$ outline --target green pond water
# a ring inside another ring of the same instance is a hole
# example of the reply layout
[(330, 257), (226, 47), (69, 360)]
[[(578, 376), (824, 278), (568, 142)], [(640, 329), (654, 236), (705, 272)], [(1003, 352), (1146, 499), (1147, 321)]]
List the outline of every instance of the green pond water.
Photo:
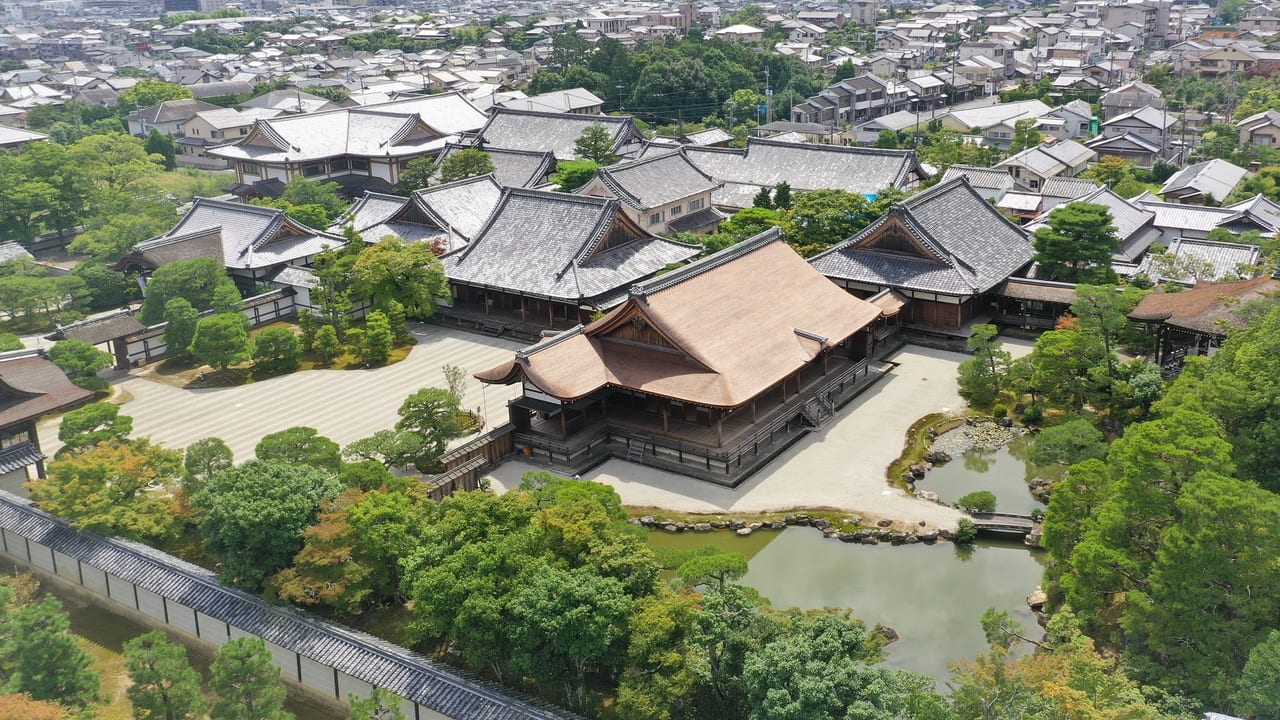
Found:
[(779, 531), (758, 531), (745, 539), (729, 532), (671, 534), (659, 530), (650, 532), (650, 543), (657, 548), (693, 549), (711, 545), (726, 551), (741, 552), (749, 558), (749, 572), (741, 582), (757, 589), (778, 608), (816, 609), (826, 607), (848, 608), (870, 626), (881, 624), (894, 628), (902, 637), (887, 648), (888, 664), (934, 676), (941, 687), (949, 676), (948, 663), (971, 659), (987, 649), (979, 619), (988, 606), (1010, 611), (1022, 623), (1028, 636), (1038, 637), (1041, 632), (1024, 599), (1039, 584), (1043, 570), (1042, 553), (1031, 551), (1019, 542), (981, 541), (971, 549), (958, 548), (950, 543), (866, 546), (825, 539), (816, 529), (797, 527)]
[(1026, 459), (1029, 440), (1028, 436), (1018, 436), (1008, 446), (995, 450), (971, 450), (951, 462), (934, 467), (916, 485), (917, 489), (935, 492), (941, 500), (950, 503), (971, 492), (986, 490), (992, 492), (997, 497), (997, 511), (1019, 514), (1029, 514), (1035, 509), (1045, 507), (1029, 493), (1028, 482), (1036, 478), (1055, 479), (1062, 471), (1056, 468), (1044, 468), (1033, 465)]

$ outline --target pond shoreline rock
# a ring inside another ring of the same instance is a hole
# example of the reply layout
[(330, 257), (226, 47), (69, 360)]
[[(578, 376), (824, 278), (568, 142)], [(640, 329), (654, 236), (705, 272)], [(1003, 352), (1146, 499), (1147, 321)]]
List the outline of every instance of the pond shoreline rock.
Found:
[[(803, 513), (786, 514), (782, 520), (748, 522), (742, 519), (714, 520), (699, 522), (675, 521), (652, 515), (630, 518), (631, 524), (675, 534), (682, 533), (704, 533), (726, 530), (740, 536), (749, 536), (760, 530), (780, 530), (790, 527), (812, 527), (822, 533), (823, 537), (851, 544), (876, 545), (883, 543), (895, 545), (926, 544), (936, 544), (939, 540), (950, 541), (954, 538), (954, 533), (948, 529), (935, 530), (925, 529), (924, 523), (905, 529), (886, 519), (877, 520), (874, 527), (860, 528), (853, 531), (842, 531), (826, 518), (815, 518)], [(860, 526), (864, 519), (860, 516), (852, 516), (842, 520), (850, 525)]]

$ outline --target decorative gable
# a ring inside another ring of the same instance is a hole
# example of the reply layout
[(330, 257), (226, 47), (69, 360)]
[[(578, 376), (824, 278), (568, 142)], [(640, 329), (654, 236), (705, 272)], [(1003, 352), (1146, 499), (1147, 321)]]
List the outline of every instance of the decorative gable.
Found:
[(913, 256), (941, 264), (947, 264), (943, 258), (925, 244), (914, 229), (909, 226), (899, 211), (889, 213), (884, 222), (856, 244), (856, 248), (873, 250)]

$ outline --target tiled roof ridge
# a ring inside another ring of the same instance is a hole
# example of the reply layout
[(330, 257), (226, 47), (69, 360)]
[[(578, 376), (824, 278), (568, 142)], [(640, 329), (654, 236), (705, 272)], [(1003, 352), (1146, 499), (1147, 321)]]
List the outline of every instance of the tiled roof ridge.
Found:
[(221, 233), (221, 225), (203, 226), (198, 229), (176, 234), (166, 234), (137, 243), (133, 247), (133, 251), (145, 251), (151, 249), (181, 242), (214, 232)]
[(517, 109), (495, 106), (492, 110), (491, 118), (501, 114), (515, 114), (523, 116), (537, 116), (554, 119), (565, 119), (576, 120), (589, 119), (588, 125), (594, 123), (623, 125), (632, 120), (631, 116), (587, 115), (581, 115), (570, 113)]
[(643, 301), (646, 297), (670, 288), (733, 261), (782, 239), (781, 228), (772, 227), (757, 235), (713, 254), (660, 276), (631, 286), (628, 294)]
[(517, 361), (523, 361), (533, 354), (559, 344), (581, 333), (586, 326), (579, 324), (571, 328), (562, 331), (552, 336), (534, 344), (520, 349), (516, 351), (515, 356)]
[(359, 212), (370, 200), (396, 200), (407, 204), (411, 198), (397, 195), (366, 190), (364, 194), (359, 198), (331, 224), (331, 227), (343, 228), (352, 222)]
[[(605, 199), (586, 196), (522, 188), (504, 187), (501, 195), (492, 212), (476, 233), (472, 241), (458, 251), (458, 263), (464, 262), (479, 243), (475, 242), (484, 237), (494, 222), (501, 214), (506, 205), (511, 202), (512, 198), (519, 196), (537, 197), (565, 202), (577, 202), (583, 204), (597, 205), (602, 208), (608, 203)], [(454, 254), (446, 252), (446, 256)], [(617, 203), (615, 199), (611, 202)]]

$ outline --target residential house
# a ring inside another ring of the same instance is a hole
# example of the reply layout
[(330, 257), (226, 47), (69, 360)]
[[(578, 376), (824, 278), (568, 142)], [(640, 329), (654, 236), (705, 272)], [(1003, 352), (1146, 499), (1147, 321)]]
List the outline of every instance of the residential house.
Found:
[(1250, 116), (1236, 123), (1239, 130), (1239, 144), (1244, 145), (1267, 147), (1275, 147), (1280, 146), (1280, 112), (1269, 109)]
[(645, 159), (597, 170), (595, 178), (576, 192), (581, 195), (614, 198), (622, 202), (622, 209), (636, 223), (652, 234), (662, 235), (685, 232), (714, 233), (725, 218), (712, 204), (712, 192), (723, 185), (693, 166), (684, 152), (674, 151), (667, 154), (646, 155)]
[(233, 144), (207, 150), (209, 155), (226, 159), (234, 165), (239, 184), (235, 192), (243, 196), (270, 194), (271, 185), (281, 187), (294, 177), (338, 182), (346, 194), (357, 195), (365, 190), (390, 190), (399, 182), (400, 174), (411, 159), (438, 155), (449, 142), (457, 141), (463, 133), (474, 132), (485, 124), (485, 116), (456, 92), (408, 99), (379, 105), (257, 120), (250, 133)]
[(793, 122), (817, 123), (828, 125), (843, 125), (849, 123), (859, 123), (907, 108), (911, 102), (908, 88), (885, 81), (873, 74), (866, 73), (833, 84), (819, 94), (792, 108), (791, 117)]
[(1177, 117), (1150, 106), (1145, 106), (1114, 117), (1101, 124), (1101, 135), (1087, 141), (1085, 145), (1102, 156), (1117, 156), (1133, 161), (1141, 167), (1150, 167), (1160, 158), (1168, 159), (1178, 154), (1178, 148), (1168, 146), (1169, 135)]
[(1260, 62), (1261, 58), (1258, 52), (1249, 50), (1239, 45), (1235, 44), (1213, 50), (1200, 56), (1197, 69), (1202, 78), (1216, 78), (1247, 70)]
[(1135, 80), (1126, 83), (1104, 94), (1100, 100), (1103, 120), (1108, 120), (1120, 115), (1145, 107), (1164, 108), (1164, 103), (1161, 91), (1140, 81)]
[(558, 160), (571, 160), (577, 157), (575, 144), (587, 127), (596, 124), (603, 125), (612, 139), (612, 151), (619, 156), (625, 156), (637, 150), (644, 137), (630, 117), (596, 116), (508, 109), (497, 107), (476, 134), (481, 146), (553, 153)]
[(948, 111), (938, 117), (944, 127), (968, 135), (979, 135), (985, 137), (990, 143), (1006, 146), (1012, 141), (1014, 128), (1018, 121), (1029, 119), (1037, 119), (1049, 113), (1052, 108), (1038, 100), (1029, 100), (982, 107)]
[(37, 432), (37, 422), (45, 415), (63, 412), (93, 400), (93, 393), (73, 384), (59, 367), (49, 360), (43, 350), (27, 349), (0, 353), (0, 488), (25, 496), (24, 483), (31, 479), (45, 477), (44, 458)]
[(1183, 204), (1201, 205), (1210, 199), (1217, 203), (1221, 203), (1247, 174), (1246, 170), (1222, 159), (1213, 159), (1185, 167), (1167, 180), (1158, 193), (1165, 201)]
[(625, 290), (674, 263), (685, 262), (700, 253), (701, 247), (667, 240), (647, 232), (624, 211), (619, 200), (506, 187), (493, 212), (467, 245), (442, 257), (451, 290), (453, 304), (440, 312), (480, 324), (509, 322), (527, 326), (568, 327), (588, 320), (593, 313), (611, 308), (625, 300)]
[(714, 35), (718, 38), (732, 42), (745, 43), (753, 43), (760, 42), (763, 38), (763, 29), (745, 24), (736, 24), (715, 31)]
[(1072, 178), (1059, 176), (1047, 179), (1041, 185), (1039, 192), (1043, 199), (1042, 209), (1053, 208), (1094, 192), (1098, 189), (1099, 185), (1093, 181), (1077, 177)]
[(153, 128), (161, 134), (175, 137), (180, 136), (182, 126), (199, 112), (219, 109), (219, 107), (193, 98), (167, 101), (126, 115), (124, 119), (132, 136), (146, 137)]
[(241, 111), (230, 108), (218, 108), (197, 113), (180, 126), (177, 141), (179, 152), (176, 159), (178, 164), (208, 169), (228, 169), (230, 165), (226, 158), (212, 157), (205, 152), (208, 148), (228, 144), (248, 135), (257, 120), (275, 117), (281, 113), (274, 109), (252, 108)]
[(974, 166), (956, 164), (948, 167), (939, 184), (945, 184), (960, 177), (964, 177), (971, 188), (987, 201), (996, 203), (1014, 188), (1014, 179), (1012, 175), (1004, 170)]
[(37, 142), (49, 139), (48, 135), (24, 129), (0, 125), (0, 149), (14, 149), (23, 147), (33, 142)]
[[(761, 188), (772, 188), (785, 181), (794, 193), (832, 188), (873, 197), (886, 188), (911, 189), (928, 177), (913, 151), (791, 143), (750, 137), (746, 148), (742, 149), (685, 146), (683, 152), (702, 173), (724, 184), (712, 193), (713, 205), (724, 210), (737, 210), (751, 207), (755, 196)], [(652, 153), (666, 153), (666, 148), (646, 147), (642, 158)]]
[(1018, 185), (1029, 190), (1038, 191), (1048, 179), (1056, 177), (1074, 177), (1084, 171), (1090, 162), (1096, 158), (1095, 152), (1080, 144), (1070, 140), (1056, 142), (1048, 142), (1028, 148), (998, 163), (995, 168), (1003, 169), (1011, 174)]
[(1030, 264), (1034, 252), (1026, 233), (1007, 219), (972, 188), (964, 177), (959, 177), (896, 203), (885, 216), (849, 239), (810, 259), (812, 266), (841, 287), (862, 298), (890, 289), (905, 299), (903, 322), (951, 335), (965, 326), (988, 307), (992, 291), (1014, 274)]
[(286, 115), (299, 115), (336, 110), (341, 107), (325, 98), (295, 89), (269, 92), (246, 101), (239, 106), (243, 108), (262, 108), (275, 109)]
[(305, 226), (278, 209), (197, 197), (184, 217), (168, 233), (137, 244), (116, 266), (122, 270), (147, 273), (171, 262), (207, 257), (221, 262), (242, 290), (250, 290), (271, 278), (285, 266), (309, 267), (315, 256), (326, 249), (342, 247), (346, 242), (341, 236)]
[(1061, 140), (1070, 139), (1074, 140), (1091, 138), (1092, 134), (1091, 127), (1093, 116), (1090, 104), (1082, 100), (1077, 99), (1068, 102), (1052, 110), (1040, 118), (1042, 127), (1048, 120), (1053, 119), (1062, 121), (1051, 128), (1047, 128), (1042, 131)]
[(616, 308), (590, 324), (576, 326), (517, 352), (512, 360), (476, 375), (483, 383), (523, 385), (524, 394), (509, 405), (518, 443), (536, 457), (554, 457), (576, 471), (611, 455), (730, 486), (738, 484), (809, 429), (819, 427), (868, 382), (869, 333), (883, 311), (878, 306), (842, 292), (807, 265), (774, 229), (702, 260), (629, 287)]

